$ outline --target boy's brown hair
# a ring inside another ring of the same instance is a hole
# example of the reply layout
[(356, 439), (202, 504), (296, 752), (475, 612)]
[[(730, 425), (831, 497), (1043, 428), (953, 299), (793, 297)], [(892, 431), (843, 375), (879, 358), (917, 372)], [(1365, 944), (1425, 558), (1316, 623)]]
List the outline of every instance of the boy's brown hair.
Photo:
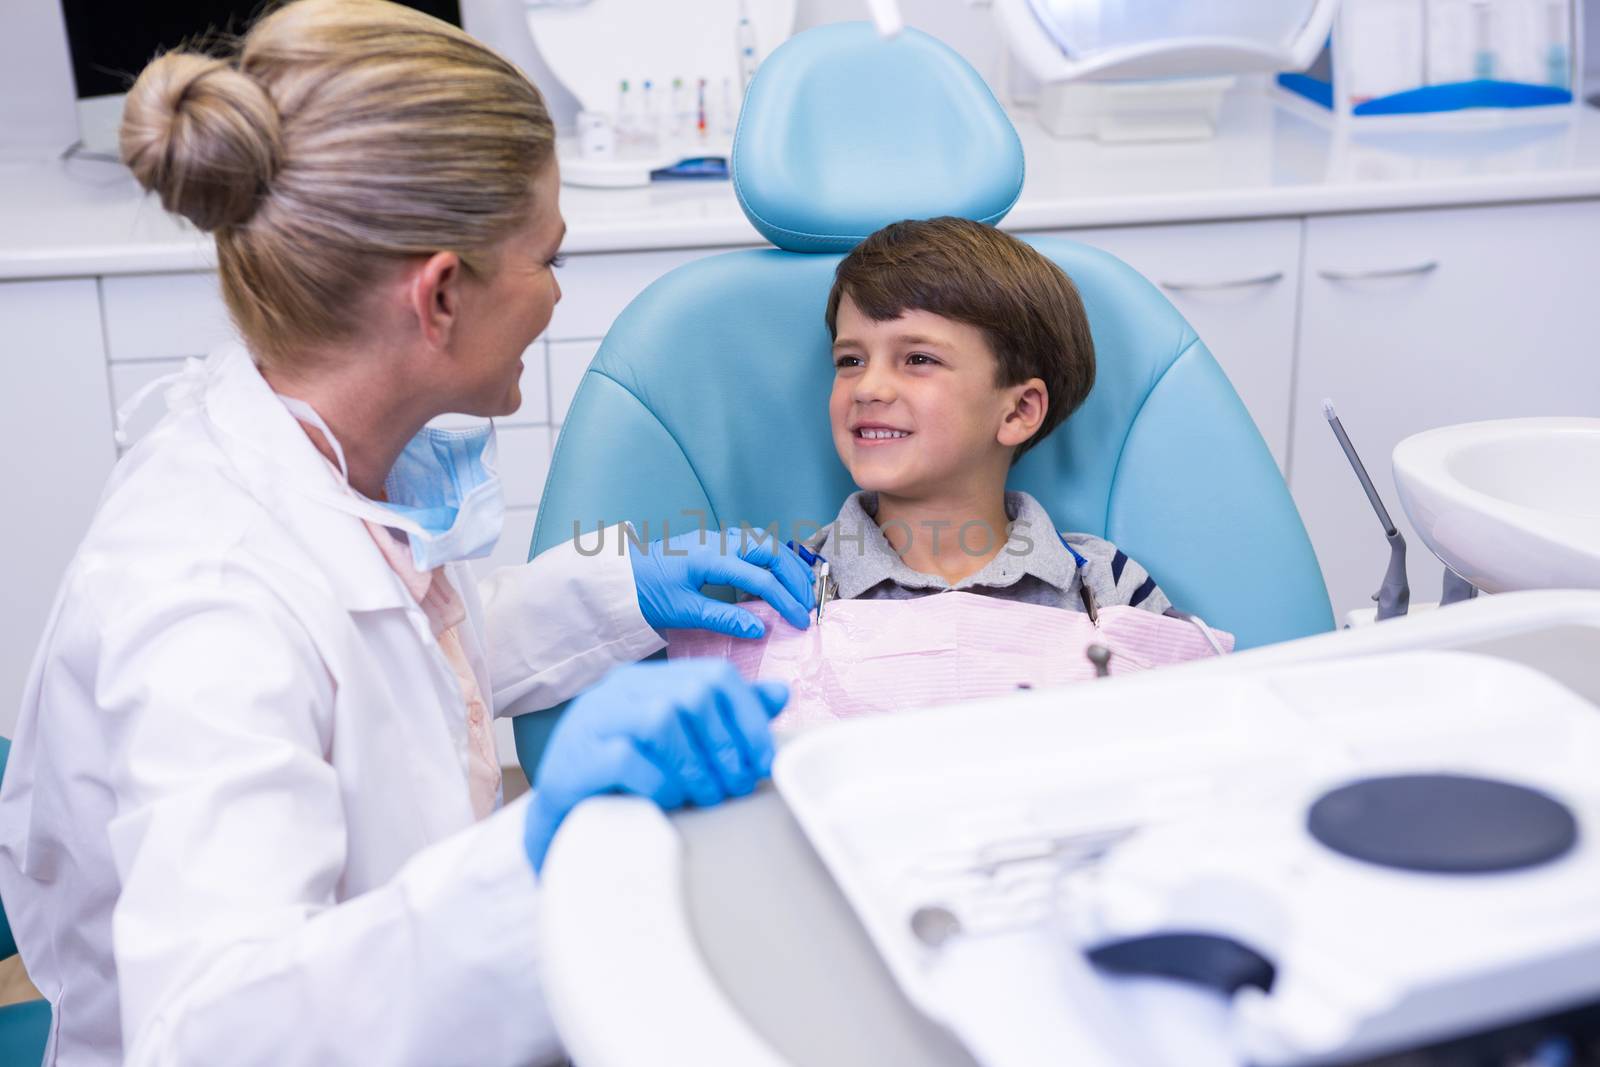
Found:
[(961, 218), (945, 217), (892, 223), (867, 237), (839, 263), (825, 316), (831, 336), (837, 337), (837, 311), (845, 294), (871, 321), (889, 321), (909, 310), (921, 310), (973, 326), (983, 334), (997, 361), (997, 386), (1003, 388), (1037, 377), (1044, 381), (1048, 396), (1048, 412), (1037, 433), (1017, 449), (1017, 457), (1039, 442), (1084, 401), (1094, 383), (1094, 347), (1083, 303), (1073, 283), (1057, 265), (1023, 242), (988, 225)]

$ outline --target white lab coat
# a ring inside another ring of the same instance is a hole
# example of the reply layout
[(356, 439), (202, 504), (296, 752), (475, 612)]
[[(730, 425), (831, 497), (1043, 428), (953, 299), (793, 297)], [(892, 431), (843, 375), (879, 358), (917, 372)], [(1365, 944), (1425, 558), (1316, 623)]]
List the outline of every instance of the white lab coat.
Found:
[[(317, 502), (296, 485), (337, 477), (243, 352), (236, 348), (192, 367), (168, 396), (174, 412), (117, 466), (89, 534), (69, 569), (32, 672), (0, 800), (0, 892), (30, 974), (57, 1010), (49, 1065), (135, 1065), (520, 1064), (550, 1059), (559, 1047), (540, 993), (536, 883), (522, 846), (524, 800), (475, 824), (468, 800), (464, 701), (425, 619), (357, 519)], [(498, 714), (549, 706), (661, 645), (640, 614), (628, 563), (615, 550), (584, 558), (569, 543), (477, 586), (462, 563), (448, 572), (467, 604), (462, 644)]]

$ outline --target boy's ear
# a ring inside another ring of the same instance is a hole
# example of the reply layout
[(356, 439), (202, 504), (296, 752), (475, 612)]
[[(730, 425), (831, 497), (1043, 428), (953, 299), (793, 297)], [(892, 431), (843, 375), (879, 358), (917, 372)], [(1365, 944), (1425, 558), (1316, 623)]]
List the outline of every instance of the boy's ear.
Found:
[(1042, 379), (1032, 378), (1018, 385), (1008, 387), (1004, 392), (1010, 402), (996, 438), (1000, 444), (1012, 447), (1020, 446), (1034, 436), (1045, 419), (1049, 404), (1047, 388)]

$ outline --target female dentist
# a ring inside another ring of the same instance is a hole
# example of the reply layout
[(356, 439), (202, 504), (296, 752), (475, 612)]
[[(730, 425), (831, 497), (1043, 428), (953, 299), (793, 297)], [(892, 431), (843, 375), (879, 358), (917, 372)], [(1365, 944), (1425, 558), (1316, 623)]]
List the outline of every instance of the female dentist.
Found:
[[(637, 792), (667, 807), (748, 793), (771, 766), (768, 720), (787, 698), (781, 687), (749, 687), (721, 662), (638, 665), (671, 626), (760, 633), (749, 613), (701, 596), (702, 583), (732, 584), (765, 598), (799, 627), (811, 606), (807, 571), (785, 550), (759, 546), (725, 557), (695, 536), (623, 555), (580, 556), (570, 543), (476, 586), (463, 561), (492, 545), (503, 518), (492, 432), (436, 432), (423, 425), (444, 411), (501, 416), (517, 409), (521, 352), (545, 329), (561, 291), (552, 272), (563, 233), (551, 123), (538, 93), (513, 66), (451, 26), (381, 0), (299, 0), (258, 22), (228, 59), (178, 52), (154, 60), (130, 91), (121, 134), (124, 159), (164, 206), (214, 234), (224, 295), (247, 347), (190, 367), (169, 393), (170, 416), (121, 461), (65, 580), (32, 672), (0, 803), (0, 889), (30, 973), (56, 1010), (48, 1064), (516, 1064), (546, 1061), (560, 1052), (540, 991), (537, 870), (560, 821), (581, 798), (607, 791)], [(554, 733), (530, 797), (498, 810), (498, 764), (486, 715), (549, 706), (587, 687)]]

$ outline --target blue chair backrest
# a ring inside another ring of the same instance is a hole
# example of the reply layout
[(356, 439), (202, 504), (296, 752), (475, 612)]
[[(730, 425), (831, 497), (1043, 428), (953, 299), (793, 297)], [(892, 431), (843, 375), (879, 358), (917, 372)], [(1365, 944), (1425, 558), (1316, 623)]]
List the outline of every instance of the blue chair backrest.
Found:
[[(735, 150), (734, 177), (745, 212), (765, 235), (788, 250), (737, 251), (692, 262), (655, 282), (618, 317), (582, 380), (555, 449), (531, 549), (532, 555), (603, 525), (629, 520), (651, 538), (695, 528), (701, 512), (710, 528), (778, 527), (782, 539), (807, 533), (797, 523), (828, 523), (854, 487), (834, 451), (826, 409), (833, 371), (823, 310), (840, 255), (874, 228), (902, 218), (954, 214), (993, 221), (1004, 215), (1021, 185), (1022, 167), (1014, 130), (977, 75), (943, 44), (910, 30), (893, 42), (878, 41), (863, 23), (807, 30), (768, 57), (749, 88)], [(1085, 404), (1016, 466), (1011, 483), (1037, 496), (1061, 528), (1107, 537), (1145, 565), (1177, 605), (1235, 633), (1241, 649), (1328, 630), (1333, 619), (1318, 565), (1281, 475), (1238, 397), (1203, 344), (1160, 291), (1107, 253), (1074, 242), (1038, 237), (1032, 243), (1073, 277), (1088, 311), (1097, 353), (1097, 383)], [(518, 754), (530, 777), (559, 708), (516, 719)], [(849, 160), (850, 184), (825, 180), (832, 160)], [(615, 538), (602, 550), (625, 550)]]
[[(17, 946), (3, 908), (3, 902), (0, 902), (0, 959), (5, 959), (15, 955), (17, 951)], [(11, 743), (9, 739), (0, 736), (0, 780), (3, 780), (5, 765), (8, 759)]]

